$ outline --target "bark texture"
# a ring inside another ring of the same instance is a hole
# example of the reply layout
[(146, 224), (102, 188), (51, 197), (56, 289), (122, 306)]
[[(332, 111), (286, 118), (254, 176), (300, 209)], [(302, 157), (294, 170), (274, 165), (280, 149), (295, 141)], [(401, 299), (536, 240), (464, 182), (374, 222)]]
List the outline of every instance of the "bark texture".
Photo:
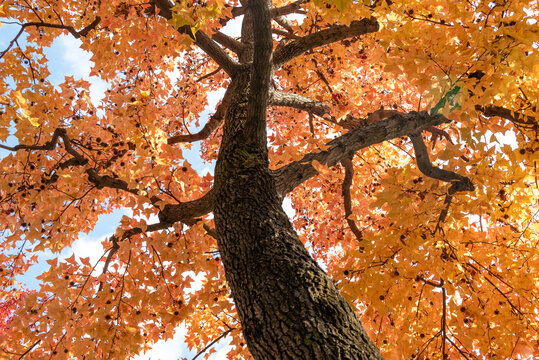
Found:
[(224, 133), (215, 172), (214, 197), (214, 213), (219, 248), (226, 274), (242, 325), (242, 330), (250, 351), (256, 359), (382, 359), (378, 351), (368, 337), (353, 309), (343, 298), (331, 280), (310, 256), (299, 239), (282, 207), (273, 176), (269, 171), (266, 141), (266, 116), (271, 70), (271, 33), (269, 4), (264, 0), (250, 0), (245, 15), (243, 34), (254, 34), (254, 49), (239, 56), (243, 63), (252, 61), (251, 70), (235, 74), (230, 87), (233, 94), (225, 118)]
[(223, 142), (215, 172), (215, 197), (214, 212), (219, 247), (227, 278), (242, 324), (242, 329), (250, 351), (256, 359), (381, 359), (377, 349), (369, 339), (354, 311), (339, 293), (333, 283), (305, 250), (282, 208), (273, 177), (268, 169), (267, 160), (243, 135), (245, 124), (248, 123), (246, 93), (249, 87), (247, 81), (237, 79), (234, 86), (245, 91), (233, 101), (228, 111)]

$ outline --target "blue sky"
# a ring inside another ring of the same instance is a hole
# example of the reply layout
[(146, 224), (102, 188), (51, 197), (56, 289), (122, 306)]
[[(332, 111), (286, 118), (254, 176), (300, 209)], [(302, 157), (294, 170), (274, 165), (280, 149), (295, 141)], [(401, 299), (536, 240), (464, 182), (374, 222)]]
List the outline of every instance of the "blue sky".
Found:
[[(108, 84), (96, 76), (90, 76), (92, 63), (90, 60), (91, 54), (80, 49), (81, 41), (69, 35), (60, 35), (54, 42), (51, 47), (45, 51), (51, 73), (49, 80), (55, 85), (62, 83), (65, 76), (73, 76), (77, 79), (83, 79), (91, 82), (90, 93), (91, 100), (96, 104), (102, 99)], [(81, 233), (78, 240), (74, 242), (72, 247), (63, 251), (60, 256), (64, 258), (71, 256), (74, 252), (76, 256), (89, 256), (92, 262), (96, 262), (104, 252), (101, 242), (106, 238), (112, 235), (118, 226), (123, 215), (130, 215), (129, 209), (121, 209), (110, 214), (101, 216), (93, 231), (87, 234)], [(171, 340), (157, 342), (150, 351), (135, 358), (137, 360), (176, 360), (184, 357), (190, 359), (197, 354), (188, 350), (184, 341), (186, 329), (180, 326)], [(30, 268), (26, 275), (17, 280), (31, 289), (36, 289), (39, 285), (35, 278), (50, 266), (44, 261), (57, 256), (49, 252), (41, 254), (38, 264)], [(206, 164), (200, 161), (199, 155), (200, 145), (196, 142), (190, 151), (183, 149), (183, 154), (188, 160), (193, 168), (202, 175), (208, 172), (213, 173), (213, 164)], [(19, 26), (3, 24), (0, 28), (0, 51), (6, 48), (9, 42), (18, 31)], [(210, 360), (224, 359), (228, 348), (229, 339), (225, 338), (212, 347), (218, 351), (210, 356)], [(213, 111), (217, 102), (221, 99), (223, 92), (218, 92), (209, 97), (209, 105), (201, 116), (202, 124)], [(232, 36), (238, 36), (241, 22), (241, 17), (228, 23), (224, 32)], [(284, 202), (284, 209), (290, 216), (294, 213), (288, 198)], [(16, 144), (16, 138), (10, 137), (7, 144), (12, 145)], [(0, 149), (0, 157), (6, 156), (7, 151)], [(20, 38), (19, 43), (24, 47), (24, 39)], [(196, 281), (194, 287), (199, 286)], [(150, 218), (150, 223), (154, 222)]]
[[(90, 54), (80, 49), (81, 42), (69, 35), (60, 35), (45, 52), (48, 60), (51, 74), (48, 79), (55, 85), (62, 83), (65, 76), (73, 76), (77, 79), (85, 79), (91, 83), (90, 96), (93, 102), (98, 103), (103, 97), (108, 84), (97, 77), (89, 75), (91, 68)], [(89, 256), (92, 262), (97, 261), (104, 251), (101, 244), (104, 239), (112, 235), (119, 224), (122, 216), (131, 214), (128, 209), (121, 209), (107, 215), (102, 215), (93, 231), (87, 234), (81, 233), (71, 248), (64, 251), (59, 255), (63, 258), (70, 257), (73, 253), (77, 256)], [(150, 351), (135, 358), (137, 360), (175, 360), (185, 357), (189, 359), (197, 354), (188, 350), (184, 340), (186, 329), (180, 326), (171, 340), (157, 342)], [(30, 268), (26, 275), (17, 279), (28, 288), (35, 289), (39, 287), (36, 277), (49, 267), (45, 260), (58, 256), (49, 252), (45, 252), (40, 255), (38, 263)], [(200, 161), (198, 155), (200, 144), (195, 144), (190, 151), (183, 151), (194, 169), (200, 173), (213, 172), (213, 165), (205, 164)], [(3, 24), (0, 28), (0, 51), (6, 48), (10, 40), (15, 36), (19, 29), (16, 25)], [(223, 359), (228, 349), (226, 345), (230, 342), (225, 338), (213, 347), (218, 351), (209, 357), (213, 360)], [(214, 109), (222, 94), (217, 93), (210, 99), (208, 107), (204, 114), (207, 118), (208, 114)], [(16, 141), (15, 137), (10, 137), (5, 145), (15, 145)], [(5, 156), (8, 152), (0, 148), (0, 157)], [(19, 42), (24, 47), (24, 38), (20, 37)]]

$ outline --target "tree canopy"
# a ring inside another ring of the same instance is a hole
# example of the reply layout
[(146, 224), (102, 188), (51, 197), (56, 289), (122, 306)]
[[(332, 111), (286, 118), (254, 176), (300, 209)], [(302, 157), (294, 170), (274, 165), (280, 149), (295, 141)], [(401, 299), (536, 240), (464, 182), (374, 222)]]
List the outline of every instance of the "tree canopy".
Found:
[[(0, 357), (10, 359), (127, 359), (151, 347), (157, 340), (171, 338), (179, 324), (188, 327), (188, 346), (207, 355), (218, 338), (231, 337), (230, 358), (262, 358), (263, 349), (252, 340), (259, 330), (240, 323), (257, 304), (238, 303), (242, 286), (234, 267), (260, 250), (261, 259), (272, 244), (256, 243), (245, 258), (231, 255), (230, 221), (239, 218), (247, 230), (265, 216), (225, 195), (244, 184), (268, 179), (279, 200), (290, 198), (294, 212), (291, 221), (298, 237), (358, 315), (372, 342), (386, 359), (524, 359), (539, 355), (539, 234), (538, 134), (539, 62), (538, 1), (388, 1), (315, 0), (311, 1), (139, 0), (84, 1), (6, 0), (0, 6), (1, 23), (17, 24), (19, 30), (0, 53), (0, 145), (8, 154), (0, 160), (0, 304), (11, 304), (21, 296), (17, 281), (46, 251), (59, 255), (39, 277), (40, 289), (24, 295), (0, 337)], [(106, 81), (108, 89), (100, 102), (90, 100), (90, 81), (69, 76), (59, 85), (52, 84), (44, 49), (63, 33), (81, 40), (93, 63), (91, 75)], [(130, 210), (115, 233), (103, 242), (104, 253), (97, 263), (86, 257), (60, 257), (82, 233), (91, 232), (100, 216), (125, 207)], [(197, 172), (186, 156), (199, 148), (200, 163), (219, 164), (215, 174)], [(233, 19), (243, 19), (241, 35), (227, 35), (223, 28)], [(310, 332), (299, 341), (308, 349), (319, 341), (319, 332)], [(208, 118), (204, 112), (212, 95), (222, 97)], [(271, 215), (266, 225), (285, 233), (289, 230)], [(201, 289), (192, 289), (195, 274), (203, 278)]]

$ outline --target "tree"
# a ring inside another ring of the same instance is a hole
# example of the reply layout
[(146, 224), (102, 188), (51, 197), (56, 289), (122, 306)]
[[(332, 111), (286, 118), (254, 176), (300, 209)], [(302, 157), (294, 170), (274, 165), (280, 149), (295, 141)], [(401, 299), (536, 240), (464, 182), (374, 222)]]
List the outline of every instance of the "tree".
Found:
[[(2, 64), (0, 136), (5, 143), (11, 133), (18, 143), (0, 146), (11, 153), (1, 160), (0, 197), (3, 236), (0, 272), (3, 293), (8, 297), (16, 276), (24, 273), (42, 251), (59, 252), (94, 227), (99, 216), (120, 208), (130, 209), (113, 236), (104, 241), (105, 252), (97, 264), (85, 257), (49, 260), (50, 269), (39, 276), (41, 290), (28, 295), (0, 343), (2, 358), (125, 359), (172, 335), (179, 323), (189, 328), (188, 344), (200, 351), (210, 349), (218, 338), (231, 337), (231, 358), (282, 359), (382, 359), (417, 358), (525, 358), (538, 348), (538, 251), (537, 112), (539, 62), (536, 1), (296, 1), (192, 1), (140, 0), (87, 1), (7, 0), (0, 8), (5, 23), (18, 23), (20, 30), (0, 54)], [(94, 63), (92, 74), (106, 81), (109, 88), (100, 104), (91, 102), (88, 81), (67, 77), (58, 87), (51, 84), (43, 49), (62, 33), (79, 38)], [(201, 161), (215, 162), (215, 175), (196, 173), (185, 154), (199, 141)], [(230, 18), (243, 17), (239, 40), (220, 31)], [(201, 117), (211, 95), (223, 88), (221, 101), (207, 122)], [(281, 205), (287, 195), (296, 213), (290, 222)], [(205, 278), (201, 289), (192, 292), (193, 272)]]

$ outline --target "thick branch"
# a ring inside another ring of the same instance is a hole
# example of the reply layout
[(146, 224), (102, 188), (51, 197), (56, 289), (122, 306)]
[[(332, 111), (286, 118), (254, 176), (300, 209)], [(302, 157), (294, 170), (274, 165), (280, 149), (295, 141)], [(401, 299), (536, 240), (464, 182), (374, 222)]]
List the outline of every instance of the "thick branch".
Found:
[[(10, 151), (27, 150), (43, 150), (48, 151), (53, 150), (56, 146), (60, 137), (63, 141), (66, 152), (72, 156), (73, 160), (69, 160), (68, 164), (83, 166), (89, 163), (89, 160), (83, 156), (73, 148), (71, 141), (67, 134), (67, 131), (63, 128), (57, 128), (54, 132), (52, 138), (43, 145), (24, 145), (22, 144), (11, 147), (0, 144), (0, 148), (2, 148)], [(88, 168), (84, 171), (88, 174), (88, 180), (92, 183), (99, 189), (108, 188), (112, 188), (125, 191), (134, 194), (138, 194), (138, 189), (129, 189), (127, 182), (107, 175), (101, 176), (95, 168)], [(152, 198), (152, 202), (157, 201), (157, 198)]]
[(273, 28), (272, 30), (272, 34), (273, 33), (280, 36), (285, 37), (285, 38), (294, 40), (300, 38), (300, 37), (294, 34), (287, 31), (282, 30)]
[[(379, 119), (371, 121), (368, 119), (358, 118), (348, 115), (344, 119), (338, 120), (332, 116), (324, 116), (329, 114), (330, 110), (329, 106), (323, 103), (304, 96), (292, 93), (277, 91), (271, 91), (269, 105), (290, 107), (301, 110), (324, 118), (324, 120), (331, 122), (349, 130), (353, 130), (366, 125), (367, 124), (379, 120)], [(384, 117), (389, 117), (389, 113), (388, 115)]]
[[(304, 14), (305, 12), (300, 9), (302, 4), (305, 0), (299, 0), (292, 3), (285, 5), (281, 7), (275, 8), (270, 9), (270, 14), (272, 18), (283, 16), (294, 13), (299, 13)], [(232, 18), (234, 18), (244, 14), (245, 12), (245, 7), (233, 7), (231, 11), (232, 13)], [(228, 21), (228, 19), (224, 19), (220, 24), (224, 26), (223, 21)]]
[(429, 158), (428, 152), (420, 132), (415, 132), (408, 134), (412, 142), (416, 156), (416, 160), (419, 170), (426, 176), (447, 182), (453, 183), (448, 192), (452, 194), (458, 191), (474, 191), (474, 186), (468, 178), (451, 171), (438, 168), (432, 165)]
[(225, 26), (229, 21), (238, 17), (239, 16), (243, 15), (244, 13), (245, 12), (243, 7), (234, 7), (227, 5), (225, 5), (226, 8), (227, 6), (230, 10), (232, 17), (230, 18), (221, 18), (219, 21), (219, 22), (221, 26)]
[(225, 47), (236, 53), (240, 53), (243, 49), (245, 45), (237, 40), (219, 31), (217, 31), (212, 35), (212, 39), (216, 41)]
[[(195, 33), (195, 44), (198, 46), (208, 55), (231, 76), (235, 73), (240, 66), (240, 64), (230, 57), (223, 48), (222, 48), (206, 34), (200, 30)], [(179, 28), (177, 31), (189, 34), (192, 31), (189, 29)]]
[(278, 8), (274, 8), (270, 10), (271, 18), (275, 18), (283, 16), (294, 13), (304, 13), (304, 12), (300, 10), (301, 6), (302, 3), (306, 1), (303, 0), (300, 0), (296, 1)]
[(172, 18), (171, 4), (169, 0), (153, 0), (153, 3), (156, 5), (159, 10), (159, 14), (168, 20)]
[(255, 143), (257, 148), (262, 147), (266, 148), (266, 116), (271, 76), (271, 67), (273, 46), (272, 33), (271, 29), (270, 4), (270, 0), (249, 0), (249, 6), (252, 12), (252, 23), (254, 39), (254, 46), (253, 61), (247, 112), (246, 141)]
[(495, 116), (501, 117), (509, 120), (517, 124), (535, 129), (539, 129), (539, 124), (536, 118), (531, 116), (524, 115), (518, 112), (512, 111), (508, 109), (498, 106), (491, 105), (485, 106), (477, 105), (475, 110), (481, 111), (484, 115), (488, 117)]
[(327, 143), (328, 149), (317, 153), (311, 153), (306, 155), (300, 160), (289, 164), (273, 172), (275, 179), (278, 193), (282, 197), (306, 180), (317, 174), (316, 170), (311, 164), (314, 159), (327, 166), (333, 166), (344, 159), (351, 156), (360, 149), (388, 140), (420, 131), (426, 127), (439, 125), (451, 121), (442, 115), (431, 115), (426, 112), (411, 112), (406, 114), (396, 114), (387, 119), (376, 122), (351, 131)]
[(282, 27), (288, 32), (292, 34), (294, 33), (293, 29), (292, 24), (286, 17), (282, 16), (276, 16), (278, 17), (274, 17), (274, 21)]
[(372, 17), (352, 22), (349, 26), (343, 25), (336, 26), (307, 35), (297, 40), (291, 42), (276, 50), (274, 57), (274, 67), (278, 68), (287, 62), (309, 50), (321, 46), (333, 43), (346, 38), (379, 31), (379, 25), (376, 19)]
[(159, 219), (161, 223), (170, 224), (180, 221), (186, 224), (191, 225), (196, 222), (196, 218), (200, 217), (207, 214), (213, 210), (214, 202), (214, 191), (212, 189), (201, 198), (195, 200), (178, 204), (166, 204), (159, 214)]
[(202, 130), (197, 133), (193, 134), (181, 135), (177, 135), (169, 138), (167, 141), (168, 144), (173, 144), (183, 142), (192, 142), (202, 140), (207, 138), (213, 131), (217, 129), (223, 120), (227, 109), (231, 100), (232, 92), (229, 87), (226, 92), (221, 102), (218, 106), (216, 112), (211, 116), (209, 120), (205, 125)]
[(357, 226), (354, 220), (349, 217), (352, 215), (351, 194), (350, 188), (352, 184), (354, 171), (353, 166), (352, 158), (344, 158), (341, 162), (345, 170), (345, 176), (343, 180), (342, 187), (342, 191), (345, 213), (345, 217), (348, 224), (351, 230), (356, 237), (358, 241), (362, 241), (362, 233)]
[(329, 112), (329, 106), (322, 103), (313, 99), (296, 94), (286, 92), (278, 91), (272, 91), (270, 94), (269, 104), (276, 106), (283, 106), (290, 107), (305, 111), (311, 113), (315, 115), (322, 116)]
[[(382, 108), (372, 113), (366, 118), (359, 118), (349, 115), (339, 120), (333, 116), (329, 115), (331, 109), (323, 103), (307, 97), (296, 94), (284, 92), (275, 91), (271, 93), (270, 105), (292, 107), (321, 117), (327, 121), (338, 125), (347, 130), (353, 130), (364, 126), (371, 123), (385, 119), (395, 114), (399, 114), (399, 112), (394, 110), (385, 110)], [(322, 80), (328, 82), (323, 77)], [(332, 89), (328, 86), (330, 90)]]
[[(240, 65), (226, 53), (226, 51), (222, 48), (206, 34), (200, 30), (194, 34), (194, 43), (216, 62), (220, 66), (230, 75), (234, 74)], [(171, 5), (168, 0), (153, 0), (154, 4), (159, 8), (159, 14), (169, 21), (172, 17)], [(193, 37), (190, 26), (183, 26), (177, 29), (178, 33), (186, 34)]]

